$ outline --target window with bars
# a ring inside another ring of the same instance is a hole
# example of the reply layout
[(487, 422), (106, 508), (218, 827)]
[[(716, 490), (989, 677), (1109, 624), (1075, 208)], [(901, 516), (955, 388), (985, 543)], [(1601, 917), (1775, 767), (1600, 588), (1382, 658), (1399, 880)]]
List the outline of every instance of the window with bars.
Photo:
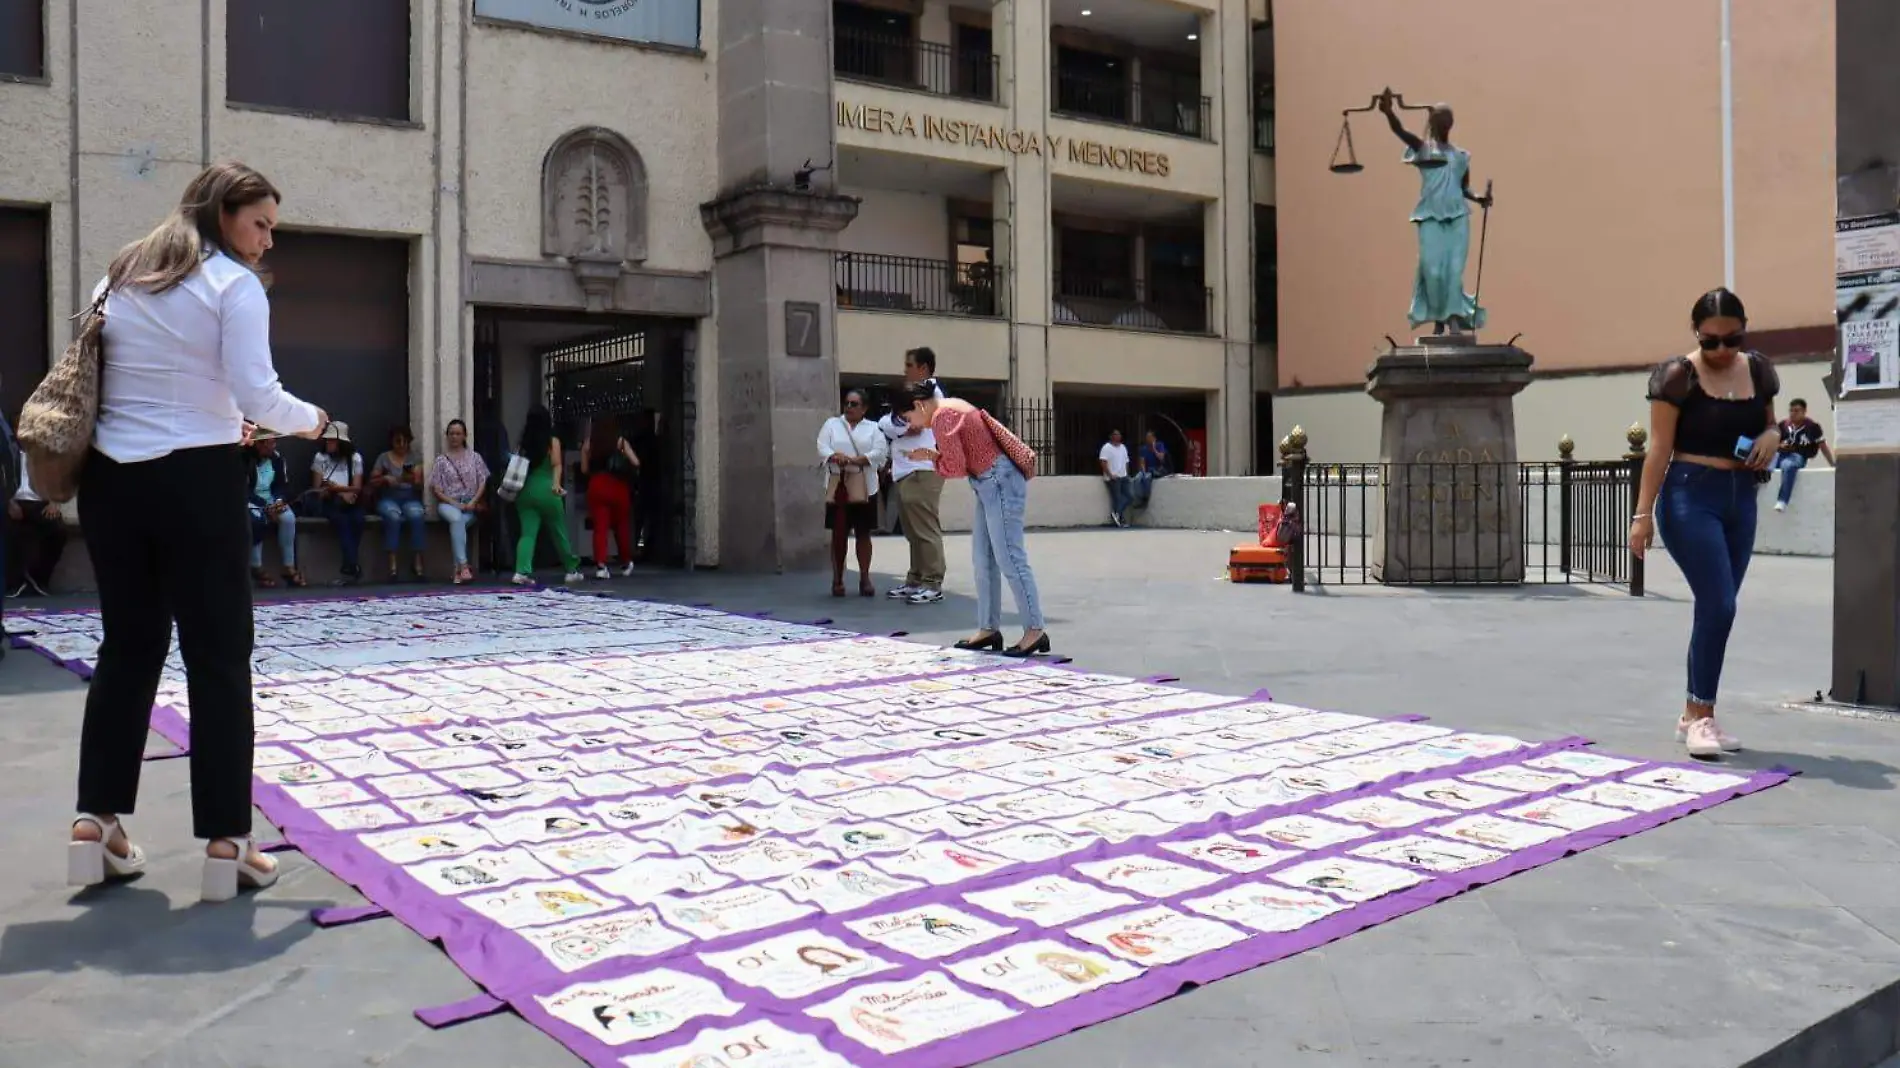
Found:
[[(274, 364), (285, 388), (349, 425), (355, 447), (370, 460), (385, 449), (390, 428), (410, 422), (410, 241), (398, 238), (372, 238), (280, 230), (265, 261), (270, 273), (271, 341)], [(304, 470), (311, 446), (301, 441), (284, 443), (284, 451), (292, 456), (292, 470)], [(420, 440), (433, 441), (440, 428), (414, 427)]]
[(227, 11), (227, 100), (232, 103), (302, 112), (329, 117), (405, 121), (412, 119), (410, 98), (411, 40), (410, 4), (404, 0), (229, 0)]
[(35, 80), (46, 78), (45, 59), (45, 0), (0, 0), (0, 78), (8, 77)]
[(0, 408), (10, 423), (17, 423), (21, 407), (46, 372), (50, 355), (48, 269), (48, 214), (44, 209), (0, 207), (0, 322), (7, 325), (0, 333)]

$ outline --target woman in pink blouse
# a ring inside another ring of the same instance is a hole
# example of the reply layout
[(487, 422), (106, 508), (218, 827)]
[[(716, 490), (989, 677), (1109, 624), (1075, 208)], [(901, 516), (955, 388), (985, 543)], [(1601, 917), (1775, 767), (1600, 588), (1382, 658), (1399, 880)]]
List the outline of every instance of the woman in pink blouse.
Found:
[[(972, 547), (979, 630), (973, 637), (955, 643), (957, 648), (1002, 651), (1006, 656), (1027, 657), (1051, 650), (1034, 577), (1026, 551), (1024, 527), (1028, 479), (1034, 475), (1036, 453), (987, 413), (959, 399), (939, 399), (937, 381), (927, 378), (908, 387), (913, 406), (910, 422), (927, 422), (935, 436), (936, 448), (909, 450), (911, 459), (933, 461), (942, 478), (967, 477), (975, 498)], [(1025, 628), (1021, 641), (1005, 651), (1000, 629), (1001, 584), (1006, 577)]]
[(490, 471), (481, 455), (468, 447), (467, 425), (459, 418), (447, 423), (445, 438), (446, 450), (437, 456), (428, 481), (437, 498), (438, 513), (449, 528), (455, 563), (452, 582), (458, 585), (472, 581), (472, 572), (468, 560), (468, 531), (487, 508), (484, 498)]

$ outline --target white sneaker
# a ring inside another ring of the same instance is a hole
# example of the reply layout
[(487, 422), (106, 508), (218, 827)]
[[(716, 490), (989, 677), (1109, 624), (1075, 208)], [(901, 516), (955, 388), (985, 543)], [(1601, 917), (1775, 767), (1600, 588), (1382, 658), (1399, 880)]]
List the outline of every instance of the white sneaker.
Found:
[(1787, 507), (1786, 503), (1778, 500), (1774, 506), (1774, 511), (1779, 512), (1785, 512)]
[(629, 561), (623, 567), (620, 572), (622, 577), (632, 576), (635, 572), (635, 562)]
[[(1712, 716), (1703, 721), (1710, 724), (1714, 728), (1720, 752), (1736, 752), (1742, 750), (1742, 744), (1739, 739), (1723, 731), (1716, 719)], [(1685, 717), (1678, 720), (1675, 737), (1678, 742), (1687, 742), (1692, 722)]]
[(940, 591), (926, 588), (918, 590), (907, 598), (909, 604), (926, 604), (939, 602), (943, 600), (943, 595)]
[(904, 585), (888, 590), (886, 596), (891, 599), (898, 600), (906, 600), (920, 592), (920, 588), (909, 585)]
[(530, 575), (522, 573), (516, 573), (511, 580), (512, 584), (518, 586), (530, 586), (534, 584), (534, 579)]
[(598, 580), (606, 580), (611, 578), (612, 574), (608, 567), (603, 565), (597, 567), (593, 576)]
[(568, 584), (577, 584), (585, 580), (585, 575), (581, 572), (577, 570), (569, 572), (565, 575), (563, 581)]

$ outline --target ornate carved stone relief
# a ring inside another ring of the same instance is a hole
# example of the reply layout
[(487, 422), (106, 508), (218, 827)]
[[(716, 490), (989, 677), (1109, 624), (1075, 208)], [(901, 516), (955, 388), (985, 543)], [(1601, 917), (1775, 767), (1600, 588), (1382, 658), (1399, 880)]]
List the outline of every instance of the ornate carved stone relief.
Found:
[(647, 206), (647, 179), (642, 160), (631, 144), (615, 132), (595, 126), (572, 131), (557, 141), (545, 157), (543, 179), (543, 255), (566, 258), (573, 267), (590, 310), (607, 310), (625, 267), (643, 262), (646, 256)]

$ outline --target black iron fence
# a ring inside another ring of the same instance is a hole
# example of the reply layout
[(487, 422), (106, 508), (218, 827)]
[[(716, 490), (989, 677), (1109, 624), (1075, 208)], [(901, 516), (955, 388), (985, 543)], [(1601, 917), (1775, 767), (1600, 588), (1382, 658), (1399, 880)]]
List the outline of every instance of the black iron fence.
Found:
[(1053, 323), (1075, 323), (1180, 333), (1207, 333), (1212, 320), (1213, 290), (1203, 285), (1186, 282), (1154, 282), (1139, 278), (1067, 275), (1059, 273), (1053, 277), (1054, 298), (1051, 313)]
[(1579, 462), (1568, 458), (1553, 462), (1490, 462), (1319, 463), (1306, 456), (1304, 432), (1297, 428), (1282, 445), (1282, 503), (1297, 510), (1302, 534), (1288, 548), (1288, 566), (1296, 593), (1309, 585), (1511, 586), (1529, 584), (1599, 584), (1627, 589), (1632, 596), (1644, 595), (1643, 562), (1630, 552), (1627, 539), (1644, 461), (1640, 445), (1622, 460)]
[(955, 261), (841, 251), (835, 257), (837, 302), (841, 309), (849, 308), (997, 317), (1003, 314), (1003, 269), (987, 262), (964, 263)]
[(1053, 70), (1056, 113), (1101, 120), (1139, 128), (1211, 141), (1211, 99), (1182, 87), (1113, 78), (1064, 68), (1057, 64)]
[(947, 45), (841, 27), (836, 31), (834, 41), (834, 71), (839, 76), (943, 96), (996, 102), (998, 59), (997, 55), (959, 50)]

